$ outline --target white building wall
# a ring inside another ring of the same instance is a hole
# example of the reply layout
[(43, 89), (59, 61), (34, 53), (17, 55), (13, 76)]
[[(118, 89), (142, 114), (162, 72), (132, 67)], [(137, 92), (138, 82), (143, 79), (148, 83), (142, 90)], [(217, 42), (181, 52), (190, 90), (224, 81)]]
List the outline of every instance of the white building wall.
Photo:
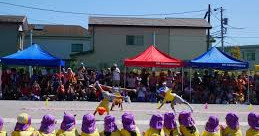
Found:
[[(33, 38), (32, 42), (37, 44), (41, 46), (44, 49), (49, 52), (53, 55), (62, 59), (70, 59), (70, 54), (72, 53), (71, 48), (72, 44), (83, 44), (83, 51), (87, 51), (92, 49), (90, 38), (49, 38), (33, 37)], [(24, 48), (28, 47), (29, 44), (30, 46), (30, 39), (26, 38), (25, 43), (25, 44)]]

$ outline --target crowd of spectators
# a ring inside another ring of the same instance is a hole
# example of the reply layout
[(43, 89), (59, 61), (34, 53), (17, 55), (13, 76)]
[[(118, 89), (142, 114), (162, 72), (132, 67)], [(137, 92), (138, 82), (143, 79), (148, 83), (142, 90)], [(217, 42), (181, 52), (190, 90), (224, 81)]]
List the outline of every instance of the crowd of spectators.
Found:
[(57, 70), (54, 72), (35, 70), (32, 76), (28, 72), (23, 69), (16, 70), (15, 68), (3, 70), (1, 80), (2, 78), (2, 92), (0, 92), (0, 98), (3, 99), (36, 100), (43, 100), (47, 99), (54, 100), (71, 100), (97, 101), (102, 98), (101, 94), (89, 88), (89, 86), (98, 80), (102, 84), (110, 86), (124, 87), (137, 90), (137, 93), (131, 92), (125, 95), (129, 95), (132, 101), (145, 102), (156, 102), (160, 100), (157, 90), (166, 82), (167, 87), (172, 89), (176, 93), (181, 96), (186, 100), (192, 103), (214, 103), (218, 104), (239, 103), (243, 103), (247, 101), (248, 89), (250, 102), (258, 104), (259, 102), (259, 93), (255, 86), (255, 80), (254, 76), (248, 76), (244, 70), (240, 75), (235, 72), (223, 72), (203, 70), (201, 71), (194, 71), (190, 83), (190, 76), (188, 72), (182, 72), (184, 73), (169, 70), (157, 72), (146, 69), (143, 69), (139, 72), (132, 70), (126, 73), (126, 78), (124, 73), (120, 71), (116, 64), (110, 68), (100, 71), (86, 69), (82, 63), (75, 72), (70, 68), (60, 70), (62, 71)]

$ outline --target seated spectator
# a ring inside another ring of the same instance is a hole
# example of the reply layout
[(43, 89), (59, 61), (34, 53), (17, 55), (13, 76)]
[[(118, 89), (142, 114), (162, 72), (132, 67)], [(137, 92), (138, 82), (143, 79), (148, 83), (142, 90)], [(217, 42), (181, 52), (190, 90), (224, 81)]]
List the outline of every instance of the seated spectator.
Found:
[(20, 89), (21, 97), (18, 99), (21, 100), (29, 100), (30, 90), (30, 88), (29, 88), (27, 83), (24, 83), (23, 86), (22, 84)]
[(62, 122), (60, 128), (57, 133), (57, 136), (78, 136), (80, 135), (77, 130), (76, 127), (75, 116), (77, 115), (67, 114), (69, 113), (64, 113), (63, 121)]
[(39, 133), (38, 136), (56, 136), (55, 128), (56, 122), (56, 120), (54, 116), (49, 114), (45, 115), (44, 115), (42, 119), (40, 128), (38, 132)]
[(7, 136), (7, 133), (3, 128), (4, 123), (3, 125), (4, 122), (3, 119), (0, 115), (0, 136)]
[(250, 114), (249, 112), (248, 119), (248, 123), (250, 128), (246, 131), (246, 136), (258, 136), (259, 134), (259, 114), (257, 114), (253, 112), (251, 112)]
[(99, 133), (97, 128), (96, 127), (96, 123), (94, 115), (90, 114), (87, 114), (83, 116), (82, 129), (81, 129), (82, 131), (81, 136), (99, 136)]
[(100, 136), (121, 136), (120, 131), (117, 127), (116, 123), (115, 122), (115, 117), (111, 115), (107, 115), (104, 119), (104, 129), (100, 134)]
[(35, 130), (31, 125), (31, 116), (25, 113), (21, 113), (23, 114), (19, 114), (17, 118), (17, 122), (15, 126), (14, 130), (11, 134), (11, 136), (30, 136), (36, 134)]
[(205, 129), (202, 134), (202, 136), (221, 136), (221, 130), (219, 124), (219, 119), (215, 116), (210, 116), (206, 124)]
[(191, 118), (191, 114), (190, 112), (182, 111), (179, 115), (180, 133), (181, 131), (182, 135), (187, 136), (198, 136), (200, 135), (198, 130), (192, 117)]
[(63, 82), (60, 82), (57, 90), (57, 94), (58, 100), (64, 100), (65, 98), (65, 89), (63, 84), (61, 83)]
[(223, 136), (229, 136), (227, 135), (234, 136), (242, 136), (242, 133), (239, 125), (239, 121), (237, 120), (239, 120), (238, 116), (234, 113), (231, 112), (227, 114), (225, 120), (226, 118), (226, 122), (227, 126), (226, 128), (223, 128)]
[(36, 80), (33, 84), (32, 89), (32, 94), (31, 92), (32, 98), (32, 100), (40, 100), (41, 89), (38, 83), (37, 82)]
[(134, 116), (133, 114), (128, 113), (124, 113), (122, 116), (122, 121), (123, 129), (121, 129), (121, 135), (124, 136), (141, 136), (140, 132), (138, 128), (135, 123)]
[(175, 118), (175, 114), (172, 112), (168, 112), (164, 114), (164, 125), (163, 129), (165, 133), (166, 136), (173, 136), (171, 135), (176, 136), (181, 136), (178, 128), (177, 125)]
[(165, 134), (163, 128), (163, 116), (159, 114), (156, 114), (152, 116), (150, 121), (149, 128), (145, 133), (144, 136), (165, 136)]

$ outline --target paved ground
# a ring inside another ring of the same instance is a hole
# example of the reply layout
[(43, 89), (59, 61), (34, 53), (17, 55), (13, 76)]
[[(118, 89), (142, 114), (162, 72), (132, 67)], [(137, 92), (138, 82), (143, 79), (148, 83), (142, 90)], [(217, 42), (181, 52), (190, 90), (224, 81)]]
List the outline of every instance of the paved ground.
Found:
[[(92, 113), (98, 104), (97, 102), (57, 102), (59, 101), (48, 102), (48, 106), (45, 106), (45, 102), (23, 101), (0, 101), (0, 114), (4, 119), (5, 123), (5, 127), (9, 133), (11, 132), (14, 127), (16, 121), (16, 117), (18, 113), (25, 112), (29, 113), (32, 117), (32, 123), (35, 128), (39, 128), (39, 126), (42, 116), (49, 113), (55, 115), (57, 119), (58, 123), (55, 129), (58, 129), (63, 117), (63, 112), (68, 112), (77, 115), (77, 122), (79, 130), (80, 130), (82, 118), (84, 114), (88, 113)], [(208, 105), (208, 109), (204, 109), (204, 105), (200, 104), (193, 104), (194, 112), (193, 116), (195, 120), (200, 132), (204, 131), (204, 125), (207, 120), (209, 115), (215, 115), (219, 117), (221, 124), (225, 124), (225, 116), (228, 112), (232, 111), (236, 112), (239, 116), (243, 134), (248, 127), (247, 122), (247, 117), (249, 110), (248, 105)], [(163, 113), (170, 110), (170, 106), (169, 104), (165, 106), (160, 110), (156, 109), (159, 104), (153, 103), (133, 103), (129, 104), (127, 102), (124, 106), (125, 111), (131, 112), (135, 115), (137, 124), (141, 131), (147, 129), (151, 115), (155, 113)], [(116, 107), (112, 114), (116, 116), (117, 122), (121, 128), (121, 116), (123, 112)], [(103, 120), (104, 116), (96, 115), (97, 125), (100, 131), (103, 127)], [(189, 108), (183, 105), (177, 105), (176, 109), (178, 113), (182, 110)], [(253, 109), (252, 110), (258, 113), (259, 111), (259, 105), (257, 106), (253, 105)]]

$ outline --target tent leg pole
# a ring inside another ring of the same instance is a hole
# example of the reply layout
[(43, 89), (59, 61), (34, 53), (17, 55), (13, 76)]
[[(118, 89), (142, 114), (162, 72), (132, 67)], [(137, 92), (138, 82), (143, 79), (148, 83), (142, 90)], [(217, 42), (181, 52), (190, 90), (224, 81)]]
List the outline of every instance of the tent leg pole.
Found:
[(184, 84), (183, 77), (184, 73), (183, 75), (183, 68), (181, 69), (182, 71), (182, 80), (181, 78), (182, 82), (182, 93), (184, 89)]
[(190, 88), (189, 86), (190, 92), (190, 104), (192, 101), (192, 84), (191, 86), (192, 78), (192, 68), (190, 66), (190, 75), (189, 73), (190, 77), (190, 86), (189, 84)]
[(124, 72), (124, 88), (126, 88), (126, 77), (127, 67), (125, 65)]
[(61, 64), (59, 67), (59, 79), (61, 83)]
[(250, 70), (248, 68), (247, 73), (248, 71), (248, 77), (247, 81), (248, 81), (247, 94), (247, 101), (249, 105), (250, 103), (250, 87), (249, 89), (250, 86), (249, 81), (250, 83), (249, 79), (250, 75)]

